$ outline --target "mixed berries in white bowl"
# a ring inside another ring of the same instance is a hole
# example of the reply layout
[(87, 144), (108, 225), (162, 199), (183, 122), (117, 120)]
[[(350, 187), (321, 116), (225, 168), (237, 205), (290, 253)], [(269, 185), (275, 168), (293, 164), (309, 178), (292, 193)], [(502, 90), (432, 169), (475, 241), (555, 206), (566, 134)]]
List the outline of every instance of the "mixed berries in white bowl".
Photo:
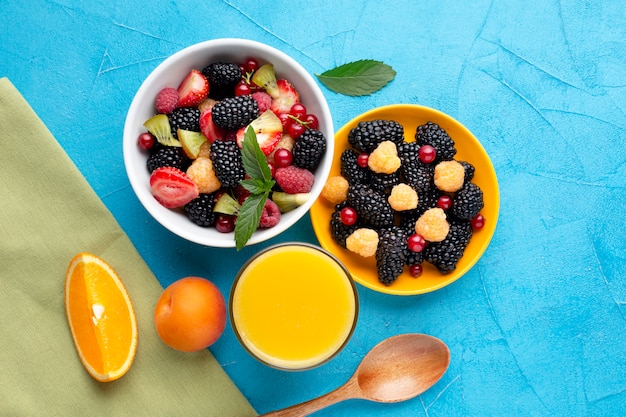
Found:
[(321, 192), (331, 169), (334, 145), (334, 128), (327, 102), (313, 77), (297, 62), (282, 52), (265, 44), (243, 39), (216, 39), (193, 45), (174, 54), (158, 66), (141, 85), (132, 102), (125, 121), (123, 142), (124, 164), (132, 187), (143, 206), (164, 227), (183, 238), (207, 246), (239, 248), (275, 237), (304, 216)]

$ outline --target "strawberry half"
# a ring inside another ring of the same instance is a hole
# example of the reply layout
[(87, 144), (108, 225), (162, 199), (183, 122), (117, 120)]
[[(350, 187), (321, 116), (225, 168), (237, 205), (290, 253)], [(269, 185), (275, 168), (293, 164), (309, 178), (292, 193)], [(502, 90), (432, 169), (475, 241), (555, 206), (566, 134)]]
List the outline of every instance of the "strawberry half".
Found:
[(225, 131), (221, 128), (215, 125), (212, 118), (212, 108), (208, 108), (201, 113), (199, 121), (200, 129), (209, 142), (212, 143), (216, 140), (222, 140), (225, 136)]
[(244, 140), (245, 132), (248, 126), (252, 127), (256, 134), (258, 144), (260, 148), (266, 156), (273, 152), (281, 138), (283, 129), (280, 119), (272, 111), (267, 110), (254, 120), (247, 126), (242, 128), (237, 131), (236, 140), (239, 147), (241, 148)]
[(291, 83), (283, 78), (276, 81), (277, 89), (277, 94), (271, 98), (273, 98), (270, 108), (275, 114), (288, 113), (293, 105), (300, 102), (299, 94)]
[(209, 84), (207, 78), (199, 71), (195, 69), (192, 69), (178, 87), (178, 105), (181, 107), (193, 107), (198, 105), (207, 98), (209, 91)]
[(150, 185), (151, 191), (155, 199), (162, 205), (167, 208), (175, 208), (183, 206), (199, 196), (198, 187), (185, 173), (178, 169), (173, 167), (162, 167), (153, 171), (150, 177)]

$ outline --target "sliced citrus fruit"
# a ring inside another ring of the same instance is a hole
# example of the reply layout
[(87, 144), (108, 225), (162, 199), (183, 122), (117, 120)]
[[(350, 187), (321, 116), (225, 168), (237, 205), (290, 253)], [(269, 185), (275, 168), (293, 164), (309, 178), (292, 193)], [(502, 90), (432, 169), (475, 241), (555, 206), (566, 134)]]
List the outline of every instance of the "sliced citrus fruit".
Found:
[(76, 349), (80, 359), (89, 374), (98, 381), (105, 382), (116, 380), (128, 371), (133, 362), (137, 346), (137, 323), (131, 300), (122, 282), (111, 266), (97, 256), (89, 253), (79, 253), (71, 261), (66, 272), (65, 289), (65, 307), (67, 318)]

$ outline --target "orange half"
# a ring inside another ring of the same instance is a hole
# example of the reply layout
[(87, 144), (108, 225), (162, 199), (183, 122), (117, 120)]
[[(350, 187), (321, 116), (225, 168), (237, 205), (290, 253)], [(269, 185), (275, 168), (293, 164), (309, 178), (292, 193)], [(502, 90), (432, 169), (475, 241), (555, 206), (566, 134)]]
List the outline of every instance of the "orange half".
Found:
[(89, 374), (98, 381), (105, 382), (116, 380), (125, 374), (130, 368), (135, 356), (137, 345), (137, 323), (131, 300), (125, 287), (116, 273), (104, 260), (90, 253), (79, 253), (72, 259), (66, 272), (65, 289), (65, 308), (68, 322), (77, 352), (82, 363)]

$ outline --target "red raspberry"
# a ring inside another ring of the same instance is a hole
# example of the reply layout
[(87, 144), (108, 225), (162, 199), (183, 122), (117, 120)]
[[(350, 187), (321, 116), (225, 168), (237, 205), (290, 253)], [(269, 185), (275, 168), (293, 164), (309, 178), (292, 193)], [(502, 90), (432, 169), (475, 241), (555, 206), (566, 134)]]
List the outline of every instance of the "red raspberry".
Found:
[(158, 93), (156, 97), (155, 104), (156, 110), (160, 113), (167, 114), (173, 111), (177, 107), (178, 101), (178, 93), (177, 89), (170, 87), (165, 87)]
[(267, 199), (264, 205), (261, 216), (259, 224), (259, 228), (270, 228), (276, 225), (280, 222), (281, 213), (279, 208), (277, 204), (271, 199)]
[(252, 96), (255, 100), (256, 101), (259, 108), (259, 113), (262, 113), (269, 109), (271, 105), (272, 99), (272, 98), (269, 94), (264, 91), (253, 92)]
[(278, 168), (275, 174), (275, 179), (276, 181), (283, 191), (289, 194), (304, 193), (310, 192), (315, 179), (314, 174), (308, 170), (291, 165), (290, 166)]

